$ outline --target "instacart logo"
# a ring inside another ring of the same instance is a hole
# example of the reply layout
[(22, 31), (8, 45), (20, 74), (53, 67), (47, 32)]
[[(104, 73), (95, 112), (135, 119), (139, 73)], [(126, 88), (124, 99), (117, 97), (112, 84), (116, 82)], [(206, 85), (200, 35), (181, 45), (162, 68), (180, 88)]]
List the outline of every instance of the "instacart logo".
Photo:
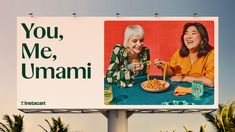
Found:
[(46, 102), (44, 101), (21, 101), (21, 105), (46, 105)]

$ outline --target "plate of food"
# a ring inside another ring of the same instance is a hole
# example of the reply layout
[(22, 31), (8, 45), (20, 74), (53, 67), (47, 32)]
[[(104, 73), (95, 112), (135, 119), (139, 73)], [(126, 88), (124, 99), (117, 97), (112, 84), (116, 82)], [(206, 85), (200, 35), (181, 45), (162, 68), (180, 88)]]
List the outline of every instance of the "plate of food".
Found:
[(161, 92), (166, 90), (169, 89), (170, 84), (167, 82), (162, 80), (152, 79), (153, 80), (148, 80), (141, 83), (141, 87), (145, 90), (149, 92)]

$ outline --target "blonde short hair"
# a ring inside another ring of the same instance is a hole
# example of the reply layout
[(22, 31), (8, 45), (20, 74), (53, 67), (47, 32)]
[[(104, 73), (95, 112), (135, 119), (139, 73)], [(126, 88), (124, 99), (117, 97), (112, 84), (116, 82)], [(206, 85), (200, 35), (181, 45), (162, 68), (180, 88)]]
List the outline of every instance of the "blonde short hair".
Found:
[(130, 25), (126, 27), (124, 35), (124, 46), (127, 47), (127, 44), (131, 36), (137, 36), (141, 38), (144, 38), (144, 32), (143, 28), (139, 25)]

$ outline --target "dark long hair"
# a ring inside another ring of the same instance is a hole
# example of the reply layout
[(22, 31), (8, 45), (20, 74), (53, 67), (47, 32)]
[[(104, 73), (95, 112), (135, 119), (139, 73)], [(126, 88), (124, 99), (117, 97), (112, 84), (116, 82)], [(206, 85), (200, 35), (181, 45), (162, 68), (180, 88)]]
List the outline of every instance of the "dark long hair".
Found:
[(200, 46), (199, 51), (197, 56), (199, 57), (204, 56), (210, 51), (214, 48), (208, 43), (209, 39), (208, 33), (206, 28), (200, 23), (194, 22), (196, 23), (187, 23), (184, 25), (183, 32), (181, 38), (182, 45), (180, 51), (180, 55), (181, 57), (185, 57), (189, 55), (189, 50), (186, 46), (184, 42), (184, 35), (189, 27), (191, 26), (195, 26), (198, 31), (200, 34), (202, 40), (202, 44)]

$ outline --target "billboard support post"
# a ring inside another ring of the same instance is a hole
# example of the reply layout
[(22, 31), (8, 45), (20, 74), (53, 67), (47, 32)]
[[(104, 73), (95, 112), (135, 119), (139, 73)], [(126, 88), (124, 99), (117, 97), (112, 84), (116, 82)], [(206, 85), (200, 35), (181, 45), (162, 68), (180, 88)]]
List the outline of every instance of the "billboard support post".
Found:
[(127, 111), (125, 110), (109, 110), (108, 113), (108, 132), (128, 132), (128, 122)]

